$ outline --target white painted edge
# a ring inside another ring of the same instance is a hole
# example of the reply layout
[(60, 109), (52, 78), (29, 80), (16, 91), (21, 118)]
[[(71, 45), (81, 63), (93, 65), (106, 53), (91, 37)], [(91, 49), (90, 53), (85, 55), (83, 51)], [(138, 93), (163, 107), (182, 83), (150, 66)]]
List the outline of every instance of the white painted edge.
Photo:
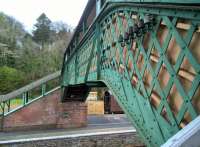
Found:
[[(128, 124), (132, 125), (131, 124), (130, 122), (125, 122), (121, 123), (109, 123), (95, 124), (91, 124), (93, 123), (86, 125), (89, 126), (104, 126), (117, 125), (130, 125)], [(129, 126), (132, 127), (134, 126)]]
[[(197, 118), (190, 123), (176, 134), (172, 137), (164, 144), (160, 147), (179, 147), (183, 145), (185, 142), (186, 144), (188, 140), (199, 132), (200, 132), (200, 116), (197, 117)], [(200, 136), (199, 137), (200, 139)]]
[(105, 135), (118, 134), (129, 133), (133, 133), (137, 131), (134, 129), (130, 129), (132, 130), (127, 130), (121, 131), (123, 130), (115, 131), (99, 132), (90, 133), (76, 134), (67, 135), (57, 136), (42, 137), (38, 138), (21, 139), (20, 139), (5, 141), (0, 141), (0, 144), (5, 144), (20, 143), (28, 142), (37, 141), (53, 140), (60, 139), (65, 139), (72, 138), (83, 137), (92, 136)]

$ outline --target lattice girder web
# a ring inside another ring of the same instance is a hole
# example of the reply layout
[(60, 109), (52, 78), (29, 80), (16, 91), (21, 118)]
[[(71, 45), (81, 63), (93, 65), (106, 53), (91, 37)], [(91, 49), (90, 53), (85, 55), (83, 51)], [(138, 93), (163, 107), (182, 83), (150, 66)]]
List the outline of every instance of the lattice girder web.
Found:
[(87, 40), (78, 47), (76, 52), (66, 63), (67, 69), (65, 74), (68, 74), (66, 82), (69, 85), (98, 81), (102, 81), (110, 88), (120, 105), (124, 110), (134, 124), (140, 135), (148, 146), (159, 146), (165, 142), (199, 115), (200, 111), (200, 19), (200, 12), (180, 9), (150, 8), (139, 8), (127, 3), (122, 6), (120, 5), (109, 7), (96, 21), (94, 32)]
[[(102, 65), (102, 74), (105, 81), (113, 81), (111, 77), (115, 74), (121, 80), (116, 84), (111, 84), (114, 88), (118, 84), (125, 88), (124, 89), (125, 95), (131, 95), (126, 99), (122, 99), (123, 105), (127, 105), (127, 109), (140, 110), (139, 111), (134, 118), (134, 123), (139, 122), (138, 126), (144, 129), (144, 131), (149, 132), (149, 129), (153, 129), (150, 134), (154, 131), (156, 133), (149, 136), (153, 139), (153, 135), (158, 135), (155, 130), (156, 125), (158, 130), (161, 129), (161, 135), (165, 141), (167, 139), (173, 134), (197, 116), (199, 112), (196, 111), (191, 100), (195, 93), (194, 93), (199, 86), (199, 63), (192, 53), (189, 45), (195, 32), (198, 28), (198, 22), (183, 18), (168, 16), (154, 16), (156, 20), (153, 30), (148, 30), (140, 36), (133, 39), (126, 39), (126, 32), (128, 32), (129, 27), (141, 19), (145, 19), (145, 13), (136, 13), (133, 11), (126, 11), (118, 9), (119, 10), (110, 14), (102, 23), (102, 31), (103, 33), (101, 38), (103, 43), (102, 48), (103, 51), (102, 56), (103, 60)], [(184, 80), (190, 80), (191, 86), (188, 91), (186, 91), (180, 77), (185, 78)], [(185, 20), (187, 27), (182, 33), (177, 30), (182, 28), (178, 28)], [(134, 99), (135, 95), (138, 98), (133, 102), (137, 105), (135, 109), (133, 105), (129, 106), (131, 102), (130, 98)], [(119, 37), (124, 35), (124, 41), (120, 44), (117, 40)], [(158, 124), (150, 125), (150, 123), (156, 120)], [(191, 69), (187, 70), (188, 62), (190, 63)], [(151, 114), (145, 115), (149, 110)], [(158, 34), (160, 29), (162, 29), (161, 34)], [(156, 64), (154, 68), (153, 68), (152, 64)], [(187, 75), (192, 78), (188, 79)], [(144, 100), (144, 104), (140, 103)], [(187, 65), (183, 64), (185, 61)]]

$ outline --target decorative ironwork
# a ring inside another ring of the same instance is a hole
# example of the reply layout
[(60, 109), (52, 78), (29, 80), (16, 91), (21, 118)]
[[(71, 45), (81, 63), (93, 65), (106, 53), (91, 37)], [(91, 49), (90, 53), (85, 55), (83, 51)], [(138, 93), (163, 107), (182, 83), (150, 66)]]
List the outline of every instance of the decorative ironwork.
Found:
[(168, 140), (172, 136), (199, 115), (200, 111), (200, 55), (199, 41), (200, 25), (200, 9), (194, 5), (190, 7), (183, 5), (155, 5), (141, 4), (129, 2), (114, 2), (107, 3), (99, 15), (86, 33), (82, 40), (73, 48), (69, 46), (73, 52), (69, 55), (68, 59), (64, 64), (62, 74), (62, 86), (67, 88), (67, 86), (101, 81), (107, 85), (113, 93), (119, 103), (131, 120), (137, 129), (140, 135), (148, 146), (159, 146)]

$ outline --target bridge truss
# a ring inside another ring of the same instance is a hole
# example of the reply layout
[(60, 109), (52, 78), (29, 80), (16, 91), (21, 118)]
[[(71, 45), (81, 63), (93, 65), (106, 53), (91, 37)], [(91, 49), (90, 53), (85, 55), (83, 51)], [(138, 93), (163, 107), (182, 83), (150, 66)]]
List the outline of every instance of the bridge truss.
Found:
[(147, 146), (159, 146), (165, 142), (199, 115), (200, 111), (200, 37), (200, 11), (199, 2), (194, 0), (189, 2), (186, 1), (187, 5), (178, 3), (181, 1), (171, 2), (171, 0), (158, 3), (154, 1), (142, 2), (132, 1), (114, 0), (105, 2), (100, 12), (95, 18), (89, 26), (85, 25), (84, 17), (80, 22), (72, 39), (66, 51), (62, 72), (63, 101), (74, 100), (78, 97), (84, 101), (91, 87), (106, 85), (112, 92), (120, 105), (133, 123), (141, 137)]

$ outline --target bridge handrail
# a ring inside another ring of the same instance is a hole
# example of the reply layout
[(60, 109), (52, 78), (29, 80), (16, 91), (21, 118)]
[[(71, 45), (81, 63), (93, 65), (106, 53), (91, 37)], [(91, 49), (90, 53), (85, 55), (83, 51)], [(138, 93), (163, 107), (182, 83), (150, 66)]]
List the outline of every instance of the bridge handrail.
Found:
[(61, 71), (58, 71), (45, 77), (40, 79), (25, 86), (19, 89), (4, 95), (0, 95), (0, 102), (4, 102), (16, 97), (17, 96), (21, 94), (31, 90), (51, 80), (55, 79), (59, 77), (61, 73)]
[[(138, 0), (135, 0), (134, 3), (134, 5), (138, 5), (138, 6), (142, 5), (146, 7), (146, 6), (150, 5), (147, 3), (155, 3), (150, 6), (157, 7), (162, 7), (162, 5), (166, 4), (170, 7), (171, 6), (178, 8), (183, 8), (185, 9), (184, 5), (176, 5), (179, 4), (193, 4), (193, 9), (199, 9), (199, 7), (198, 6), (194, 6), (194, 4), (200, 4), (197, 0), (184, 1), (184, 2), (181, 0), (174, 1), (166, 0), (161, 1), (161, 2), (153, 0), (146, 0), (142, 1)], [(92, 22), (88, 27), (84, 34), (82, 39), (80, 40), (79, 40), (78, 44), (73, 51), (73, 53), (69, 56), (74, 56), (72, 55), (79, 47), (79, 45), (83, 45), (82, 44), (86, 39), (89, 33), (95, 26), (97, 21), (101, 19), (104, 15), (103, 13), (109, 4), (116, 3), (114, 2), (124, 3), (129, 2), (133, 2), (133, 0), (125, 0), (127, 1), (119, 0), (107, 0), (100, 10), (99, 15), (96, 16)], [(64, 55), (64, 60), (67, 54), (67, 51), (75, 41), (75, 35), (76, 37), (79, 30), (78, 28), (81, 26), (82, 22), (83, 16), (82, 16), (75, 30), (73, 35), (72, 36), (66, 49)], [(87, 2), (90, 3), (91, 0)], [(84, 16), (84, 13), (83, 14)]]

